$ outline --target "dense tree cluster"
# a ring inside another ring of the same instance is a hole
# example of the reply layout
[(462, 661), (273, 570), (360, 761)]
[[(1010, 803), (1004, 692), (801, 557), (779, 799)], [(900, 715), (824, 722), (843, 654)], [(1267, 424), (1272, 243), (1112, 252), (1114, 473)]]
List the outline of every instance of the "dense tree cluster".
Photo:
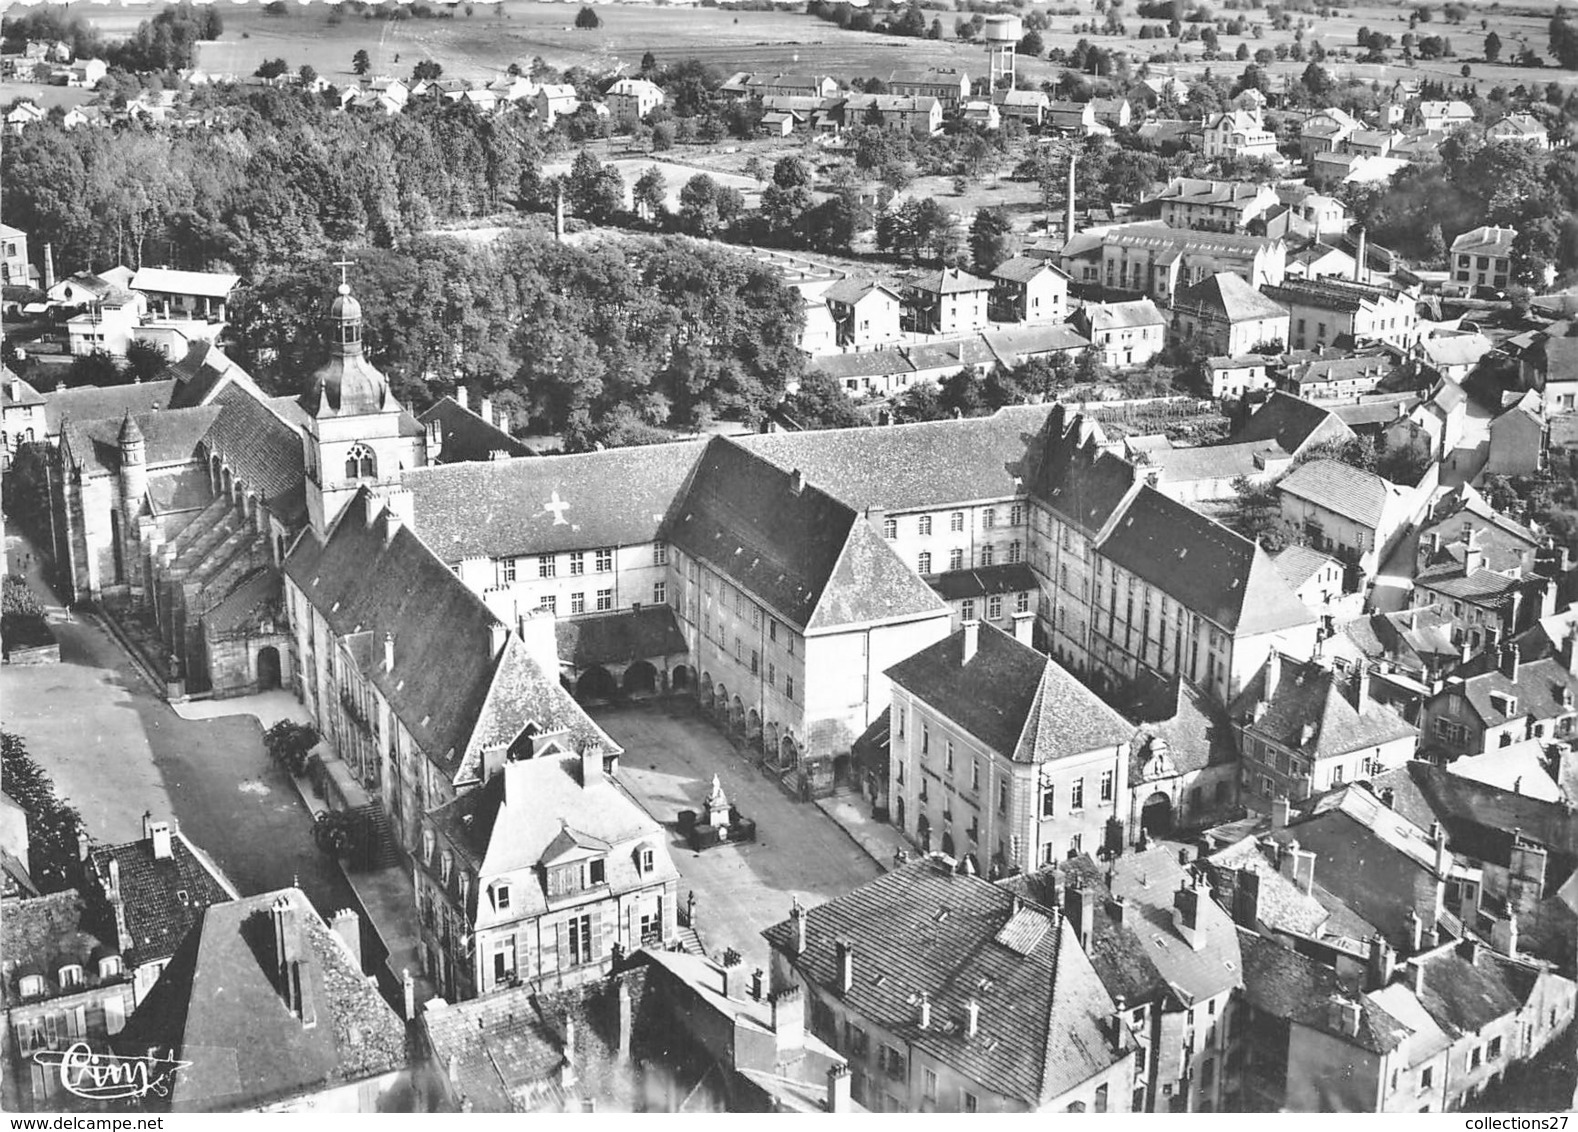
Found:
[[(366, 349), (403, 399), (423, 404), (452, 389), (457, 379), (479, 383), (522, 424), (563, 432), (571, 449), (616, 442), (635, 426), (693, 428), (721, 415), (755, 421), (800, 374), (804, 359), (795, 346), (803, 318), (798, 294), (782, 284), (773, 270), (740, 253), (672, 238), (631, 238), (576, 247), (524, 229), (482, 247), (444, 236), (416, 238), (399, 248), (360, 253), (356, 289), (364, 309)], [(283, 393), (298, 392), (324, 358), (323, 303), (333, 289), (333, 270), (320, 259), (308, 266), (283, 266), (258, 278), (234, 311), (235, 357), (266, 385)]]
[(223, 32), (223, 19), (217, 4), (195, 5), (185, 2), (168, 7), (139, 25), (135, 33), (125, 41), (107, 42), (86, 20), (64, 8), (45, 5), (0, 23), (0, 35), (7, 51), (18, 51), (29, 41), (64, 42), (70, 45), (74, 58), (101, 58), (126, 72), (162, 72), (190, 68), (195, 64), (197, 42), (217, 40)]
[(79, 812), (57, 794), (51, 778), (31, 757), (22, 738), (8, 731), (0, 731), (0, 788), (26, 812), (29, 843), (29, 871), (36, 885), (45, 893), (61, 891), (77, 885), (79, 877), (79, 836), (84, 828)]

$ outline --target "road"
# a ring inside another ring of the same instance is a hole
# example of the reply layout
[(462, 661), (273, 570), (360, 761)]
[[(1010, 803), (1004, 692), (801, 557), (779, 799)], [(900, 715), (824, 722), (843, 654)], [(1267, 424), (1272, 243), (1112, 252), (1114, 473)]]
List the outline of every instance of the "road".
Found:
[[(311, 844), (311, 818), (288, 779), (267, 759), (257, 718), (243, 714), (198, 721), (180, 718), (158, 697), (107, 632), (89, 617), (61, 609), (40, 576), (35, 562), (28, 581), (51, 608), (48, 616), (61, 645), (60, 665), (0, 669), (0, 703), (4, 728), (22, 736), (35, 760), (53, 777), (58, 792), (78, 808), (94, 841), (115, 844), (141, 837), (143, 812), (176, 817), (182, 833), (214, 858), (244, 896), (297, 883), (325, 916), (353, 904), (353, 895), (336, 865)], [(7, 562), (15, 574), (31, 548), (21, 536), (7, 533)]]
[[(625, 749), (618, 777), (645, 808), (670, 830), (670, 849), (681, 876), (681, 900), (693, 889), (696, 895), (697, 930), (710, 955), (717, 959), (730, 946), (745, 956), (747, 967), (766, 966), (767, 948), (760, 931), (788, 917), (795, 896), (806, 906), (822, 903), (878, 876), (883, 870), (840, 827), (814, 805), (796, 802), (740, 755), (710, 724), (689, 715), (670, 717), (660, 707), (594, 708), (595, 720)], [(759, 838), (754, 844), (720, 846), (698, 854), (691, 851), (673, 827), (680, 809), (700, 810), (716, 773), (729, 800), (758, 824)]]

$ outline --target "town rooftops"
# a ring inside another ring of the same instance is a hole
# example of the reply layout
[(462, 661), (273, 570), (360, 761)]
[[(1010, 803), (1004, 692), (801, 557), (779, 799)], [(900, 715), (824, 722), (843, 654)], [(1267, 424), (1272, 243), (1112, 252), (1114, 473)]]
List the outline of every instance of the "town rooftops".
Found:
[(1285, 308), (1263, 295), (1238, 275), (1223, 272), (1211, 275), (1181, 290), (1173, 300), (1174, 311), (1219, 316), (1233, 322), (1286, 317), (1288, 312)]
[(1379, 529), (1385, 518), (1389, 504), (1406, 496), (1407, 489), (1338, 460), (1317, 459), (1301, 465), (1278, 483), (1279, 490), (1372, 529)]
[(440, 460), (446, 464), (493, 459), (498, 452), (510, 457), (533, 456), (533, 451), (501, 428), (461, 405), (452, 397), (446, 395), (417, 418), (422, 425), (438, 424), (441, 439)]
[(885, 673), (891, 681), (999, 753), (1017, 762), (1041, 763), (1127, 743), (1135, 729), (1054, 660), (989, 624), (966, 624), (960, 630), (891, 667)]
[(1238, 929), (1244, 970), (1243, 986), (1246, 1000), (1262, 1013), (1326, 1033), (1339, 1033), (1331, 1024), (1329, 1004), (1335, 998), (1359, 1005), (1359, 1023), (1356, 1034), (1344, 1038), (1369, 1051), (1383, 1054), (1398, 1047), (1410, 1034), (1409, 1028), (1363, 995), (1360, 979), (1339, 975), (1333, 968), (1294, 951), (1280, 939), (1262, 935), (1248, 928)]
[(0, 364), (0, 403), (7, 407), (23, 407), (46, 404), (45, 398), (31, 385), (8, 368)]
[(829, 303), (845, 305), (853, 305), (874, 293), (884, 294), (896, 302), (901, 298), (894, 289), (871, 276), (852, 275), (839, 280), (823, 292), (823, 299)]
[(1578, 677), (1571, 673), (1557, 656), (1517, 664), (1510, 672), (1505, 664), (1484, 673), (1466, 678), (1457, 692), (1486, 726), (1497, 726), (1511, 719), (1529, 717), (1538, 720), (1553, 719), (1575, 711), (1566, 704), (1578, 694)]
[(1082, 308), (1081, 313), (1085, 319), (1093, 336), (1102, 332), (1166, 325), (1166, 319), (1152, 300), (1148, 298), (1121, 302), (1098, 303)]
[(1170, 228), (1160, 223), (1129, 225), (1112, 229), (1101, 235), (1098, 242), (1109, 246), (1162, 251), (1226, 254), (1232, 256), (1252, 255), (1282, 245), (1282, 240), (1254, 236)]
[(105, 940), (116, 939), (118, 921), (124, 918), (125, 930), (122, 951), (130, 968), (170, 957), (207, 906), (238, 898), (238, 893), (216, 864), (173, 827), (168, 835), (169, 855), (155, 855), (164, 842), (149, 835), (140, 840), (95, 848), (88, 859), (97, 884), (108, 897), (116, 922), (104, 924)]
[(937, 85), (962, 87), (968, 81), (964, 73), (954, 68), (932, 68), (928, 69), (903, 69), (892, 71), (889, 80), (889, 85), (897, 84), (906, 85)]
[(240, 284), (240, 277), (234, 274), (188, 271), (154, 267), (145, 267), (138, 270), (131, 282), (131, 289), (146, 293), (175, 294), (224, 299)]
[[(223, 410), (219, 405), (207, 405), (190, 409), (140, 412), (132, 410), (130, 414), (137, 428), (143, 435), (145, 460), (151, 470), (162, 464), (190, 462), (197, 447)], [(87, 475), (104, 474), (120, 467), (120, 436), (126, 417), (124, 412), (121, 417), (86, 420), (69, 419), (63, 424), (62, 441), (74, 464)]]
[(75, 888), (24, 899), (6, 900), (0, 922), (0, 942), (6, 958), (3, 979), (0, 983), (0, 1001), (8, 1005), (22, 1001), (19, 983), (26, 976), (40, 976), (56, 987), (62, 967), (74, 964), (83, 966), (91, 978), (98, 958), (120, 952), (113, 930), (104, 941), (93, 932), (87, 902)]
[(634, 658), (680, 656), (688, 654), (688, 645), (679, 627), (672, 607), (665, 604), (647, 606), (555, 621), (559, 657), (579, 670), (595, 665), (627, 662)]
[[(805, 911), (805, 951), (796, 954), (792, 919), (767, 928), (763, 936), (814, 986), (837, 987), (840, 942), (851, 949), (854, 977), (850, 990), (842, 996), (853, 1016), (864, 1019), (965, 1080), (978, 1083), (1033, 1108), (1055, 1099), (1133, 1055), (1126, 1041), (1114, 1043), (1108, 1023), (1115, 1006), (1063, 917), (979, 877), (959, 873), (944, 858), (929, 858), (893, 870), (832, 901)], [(977, 1034), (966, 1039), (965, 1018), (970, 1000), (978, 1005)], [(930, 1024), (922, 1029), (917, 1019), (922, 994), (930, 1004)]]
[(1272, 557), (1279, 573), (1295, 588), (1301, 586), (1323, 569), (1333, 565), (1341, 566), (1335, 559), (1308, 546), (1293, 544)]
[(262, 1108), (297, 1096), (392, 1073), (409, 1064), (405, 1027), (342, 942), (325, 924), (299, 889), (289, 888), (216, 904), (201, 910), (170, 963), (115, 1042), (127, 1054), (144, 1054), (154, 1046), (187, 1064), (175, 1074), (167, 1104), (176, 1111), (219, 1111)]
[(1504, 116), (1496, 121), (1490, 128), (1499, 134), (1512, 133), (1527, 138), (1544, 138), (1547, 134), (1546, 127), (1536, 118), (1526, 113), (1517, 113)]
[(1288, 455), (1297, 455), (1311, 440), (1348, 439), (1354, 434), (1327, 409), (1281, 392), (1274, 392), (1262, 407), (1249, 417), (1243, 427), (1229, 437), (1230, 443), (1244, 443), (1253, 441), (1274, 442)]
[(1140, 489), (1099, 547), (1103, 555), (1228, 632), (1245, 636), (1300, 626), (1315, 619), (1277, 571), (1269, 556), (1255, 543), (1148, 486)]
[(1367, 305), (1402, 298), (1402, 293), (1394, 289), (1328, 278), (1309, 279), (1287, 278), (1281, 285), (1268, 285), (1262, 288), (1264, 294), (1276, 301), (1288, 306), (1300, 306), (1357, 313)]
[(1508, 257), (1513, 254), (1513, 246), (1517, 236), (1517, 229), (1486, 225), (1475, 228), (1461, 234), (1451, 243), (1450, 252), (1454, 255), (1463, 254)]
[(1015, 325), (1004, 329), (985, 332), (982, 337), (996, 359), (1004, 365), (1014, 369), (1029, 357), (1055, 352), (1070, 352), (1082, 350), (1090, 346), (1091, 342), (1067, 323)]
[(990, 280), (980, 278), (956, 268), (946, 268), (939, 271), (922, 273), (910, 279), (906, 285), (910, 290), (927, 294), (946, 295), (989, 290), (993, 287)]
[(1044, 272), (1049, 272), (1067, 277), (1063, 271), (1050, 261), (1040, 258), (1020, 255), (1005, 261), (997, 266), (991, 273), (992, 278), (1010, 282), (1027, 283)]
[(1097, 420), (1078, 414), (1070, 415), (1060, 402), (1047, 420), (1033, 482), (1033, 493), (1061, 518), (1088, 536), (1094, 536), (1108, 525), (1134, 490), (1139, 479), (1139, 469), (1127, 460), (1102, 450), (1107, 441)]
[[(1249, 681), (1231, 708), (1235, 718), (1246, 719), (1255, 732), (1287, 749), (1299, 751), (1316, 760), (1347, 754), (1417, 735), (1417, 730), (1393, 709), (1366, 696), (1356, 707), (1349, 679), (1313, 661), (1303, 663), (1283, 657), (1277, 667), (1279, 674), (1271, 694), (1266, 694), (1266, 672), (1264, 668)], [(1256, 705), (1262, 701), (1268, 705), (1262, 717), (1255, 719)]]
[(136, 414), (168, 407), (178, 384), (174, 379), (117, 386), (83, 386), (44, 393), (46, 428), (51, 436), (59, 434), (63, 419), (78, 422), (113, 419), (118, 423), (128, 409)]
[[(1278, 868), (1275, 847), (1266, 845), (1256, 836), (1248, 835), (1211, 855), (1206, 862), (1217, 897), (1227, 907), (1236, 908), (1243, 926), (1253, 928), (1263, 926), (1273, 931), (1290, 932), (1310, 938), (1317, 938), (1330, 915), (1320, 903)], [(1254, 908), (1253, 921), (1248, 920), (1251, 900)], [(1253, 874), (1255, 879), (1248, 882), (1245, 874)]]

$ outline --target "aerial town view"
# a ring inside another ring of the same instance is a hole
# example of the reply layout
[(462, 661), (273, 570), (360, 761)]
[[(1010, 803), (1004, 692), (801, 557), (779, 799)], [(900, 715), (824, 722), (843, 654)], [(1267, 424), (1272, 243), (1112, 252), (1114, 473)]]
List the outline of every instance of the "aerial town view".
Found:
[(0, 23), (0, 461), (5, 559), (0, 687), (0, 1110), (145, 1118), (197, 1113), (1531, 1113), (1509, 1124), (1454, 1114), (1452, 1128), (1562, 1128), (1578, 1094), (1578, 13), (1522, 0), (664, 0), (593, 4), (502, 0), (154, 2), (14, 5)]

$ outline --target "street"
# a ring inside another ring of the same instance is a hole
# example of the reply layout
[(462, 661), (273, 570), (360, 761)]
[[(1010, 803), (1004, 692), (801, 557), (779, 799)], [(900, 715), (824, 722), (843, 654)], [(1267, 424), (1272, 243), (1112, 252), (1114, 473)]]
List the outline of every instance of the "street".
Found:
[[(625, 750), (618, 777), (653, 817), (670, 829), (670, 850), (681, 875), (680, 900), (694, 889), (697, 933), (714, 959), (730, 946), (745, 956), (747, 967), (765, 966), (768, 951), (760, 931), (788, 916), (794, 896), (807, 906), (822, 903), (878, 876), (883, 871), (849, 835), (813, 804), (796, 802), (740, 755), (717, 730), (701, 719), (687, 714), (671, 718), (658, 706), (593, 709), (594, 718)], [(673, 826), (681, 809), (700, 810), (716, 773), (729, 800), (758, 825), (758, 840), (752, 844), (718, 846), (699, 854), (692, 852)]]
[[(312, 845), (310, 816), (284, 774), (266, 758), (259, 721), (251, 715), (229, 715), (203, 720), (182, 719), (156, 695), (109, 634), (89, 617), (62, 610), (38, 572), (36, 555), (27, 580), (49, 608), (48, 617), (61, 645), (61, 664), (0, 669), (0, 696), (4, 728), (21, 736), (37, 763), (53, 777), (57, 792), (78, 808), (95, 842), (117, 843), (141, 838), (143, 812), (174, 816), (186, 836), (214, 858), (244, 896), (298, 883), (324, 916), (356, 904), (336, 864)], [(7, 561), (12, 573), (22, 573), (23, 556), (32, 552), (21, 535), (7, 533)], [(223, 710), (222, 700), (207, 710)]]

